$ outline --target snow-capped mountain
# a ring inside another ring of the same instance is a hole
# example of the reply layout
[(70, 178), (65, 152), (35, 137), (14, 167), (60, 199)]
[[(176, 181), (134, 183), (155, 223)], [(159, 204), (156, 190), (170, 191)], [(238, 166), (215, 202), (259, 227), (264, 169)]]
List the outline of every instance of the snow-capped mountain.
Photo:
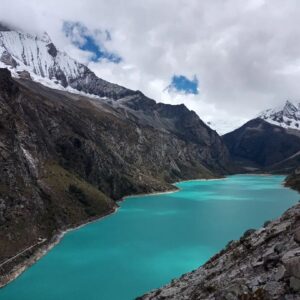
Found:
[(13, 75), (17, 77), (26, 77), (42, 83), (51, 87), (83, 92), (101, 97), (107, 97), (117, 99), (135, 92), (115, 84), (113, 84), (99, 78), (90, 70), (84, 65), (76, 61), (65, 53), (58, 50), (52, 42), (46, 33), (42, 36), (33, 35), (9, 29), (4, 26), (0, 26), (0, 67), (4, 67), (9, 68)]
[(272, 109), (268, 109), (260, 113), (258, 117), (272, 124), (277, 125), (284, 128), (289, 128), (296, 129), (300, 130), (300, 103), (294, 103), (288, 100), (282, 105)]

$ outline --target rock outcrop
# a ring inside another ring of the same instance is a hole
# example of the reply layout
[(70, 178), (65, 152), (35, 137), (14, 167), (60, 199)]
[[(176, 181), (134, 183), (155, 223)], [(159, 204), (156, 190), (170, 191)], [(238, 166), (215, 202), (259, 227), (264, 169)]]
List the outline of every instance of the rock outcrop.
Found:
[[(298, 166), (286, 179), (285, 184), (286, 186), (294, 189), (300, 192), (300, 169)], [(299, 166), (300, 164), (300, 163), (298, 164)]]
[(300, 203), (283, 214), (281, 218), (271, 222), (267, 222), (263, 228), (256, 230), (249, 230), (237, 241), (230, 242), (226, 248), (214, 256), (204, 265), (198, 269), (186, 274), (160, 289), (155, 290), (139, 298), (139, 300), (170, 299), (182, 300), (219, 299), (233, 300), (238, 299), (259, 299), (263, 300), (274, 299), (283, 299), (290, 300), (300, 299)]

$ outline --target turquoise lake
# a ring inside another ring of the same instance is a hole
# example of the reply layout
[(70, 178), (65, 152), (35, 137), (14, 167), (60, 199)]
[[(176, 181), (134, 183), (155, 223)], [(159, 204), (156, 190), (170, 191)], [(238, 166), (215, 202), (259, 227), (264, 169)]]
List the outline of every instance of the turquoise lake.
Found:
[(180, 182), (176, 185), (182, 190), (172, 193), (155, 195), (132, 197), (123, 202), (117, 213), (68, 233), (58, 245), (16, 280), (0, 291), (0, 300), (125, 300), (132, 299), (152, 289), (168, 283), (171, 279), (198, 267), (225, 246), (229, 240), (238, 239), (246, 229), (259, 227), (266, 221), (277, 217), (300, 199), (300, 194), (281, 186), (285, 176), (234, 175), (222, 180)]

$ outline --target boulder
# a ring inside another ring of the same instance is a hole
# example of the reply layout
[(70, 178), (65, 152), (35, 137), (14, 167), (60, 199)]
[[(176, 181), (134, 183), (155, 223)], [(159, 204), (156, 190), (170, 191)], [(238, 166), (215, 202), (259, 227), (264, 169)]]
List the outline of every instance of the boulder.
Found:
[(295, 277), (291, 277), (290, 280), (290, 288), (297, 292), (299, 292), (300, 290), (300, 279), (299, 279)]
[(298, 227), (295, 232), (294, 235), (294, 240), (298, 243), (300, 243), (300, 227)]
[(300, 257), (296, 257), (289, 259), (284, 262), (284, 266), (286, 270), (287, 275), (296, 277), (300, 279)]

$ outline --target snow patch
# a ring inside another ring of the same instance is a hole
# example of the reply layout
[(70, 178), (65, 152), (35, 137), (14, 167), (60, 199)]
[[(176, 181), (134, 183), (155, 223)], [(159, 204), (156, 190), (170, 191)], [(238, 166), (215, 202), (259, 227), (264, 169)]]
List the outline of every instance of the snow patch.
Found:
[(30, 168), (31, 168), (35, 175), (37, 174), (37, 168), (35, 160), (32, 156), (28, 150), (26, 150), (22, 145), (21, 147), (22, 151), (28, 163)]
[(288, 128), (300, 130), (300, 103), (294, 102), (288, 100), (283, 104), (274, 108), (268, 109), (262, 112), (258, 115), (258, 117), (270, 123), (271, 124), (279, 126), (284, 128)]
[[(15, 31), (10, 31), (6, 32), (0, 32), (0, 57), (6, 50), (18, 64), (15, 68), (0, 61), (0, 67), (9, 69), (11, 72), (13, 77), (19, 78), (18, 72), (27, 71), (30, 75), (33, 81), (37, 82), (50, 88), (69, 92), (96, 99), (107, 100), (107, 97), (100, 97), (96, 95), (83, 92), (70, 87), (68, 83), (77, 78), (84, 77), (87, 67), (79, 63), (63, 52), (57, 51), (57, 55), (53, 56), (49, 53), (49, 45), (52, 41), (46, 32), (41, 36), (37, 36)], [(55, 78), (56, 71), (61, 71), (66, 77), (67, 85), (65, 88), (62, 81)]]

